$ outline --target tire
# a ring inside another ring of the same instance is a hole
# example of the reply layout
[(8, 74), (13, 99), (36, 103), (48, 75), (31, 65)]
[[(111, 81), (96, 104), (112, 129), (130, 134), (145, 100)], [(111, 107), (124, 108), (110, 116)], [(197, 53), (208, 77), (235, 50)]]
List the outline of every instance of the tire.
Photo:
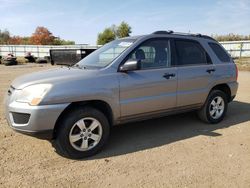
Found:
[[(108, 139), (110, 131), (110, 126), (108, 121), (104, 114), (98, 110), (91, 107), (85, 107), (73, 110), (67, 114), (65, 116), (60, 122), (59, 126), (56, 131), (56, 136), (53, 144), (55, 148), (57, 153), (65, 157), (73, 159), (79, 159), (91, 156), (95, 154), (101, 150)], [(90, 132), (89, 131), (90, 129), (94, 129)]]
[[(198, 115), (201, 120), (207, 123), (214, 124), (221, 122), (224, 118), (225, 115), (227, 111), (228, 103), (227, 98), (225, 93), (219, 90), (212, 90), (209, 94), (205, 103), (202, 108), (198, 111)], [(220, 101), (221, 99), (221, 103)]]
[(7, 60), (4, 62), (5, 66), (8, 66), (17, 65), (17, 61), (15, 60)]

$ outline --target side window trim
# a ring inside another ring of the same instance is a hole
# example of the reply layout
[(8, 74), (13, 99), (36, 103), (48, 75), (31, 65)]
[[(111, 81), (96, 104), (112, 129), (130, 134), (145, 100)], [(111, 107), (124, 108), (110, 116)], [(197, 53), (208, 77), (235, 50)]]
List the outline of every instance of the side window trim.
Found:
[(178, 61), (176, 49), (175, 44), (175, 38), (171, 38), (170, 41), (171, 55), (171, 60), (170, 64), (171, 66), (169, 67), (176, 67), (177, 65), (177, 61)]
[[(179, 67), (193, 66), (206, 65), (213, 64), (213, 63), (210, 56), (209, 55), (205, 49), (198, 41), (191, 39), (174, 38), (173, 41), (173, 46), (172, 51), (174, 51), (174, 66)], [(206, 63), (195, 64), (179, 65), (178, 64), (178, 60), (179, 62), (178, 58), (177, 53), (176, 41), (184, 41), (193, 42), (199, 45), (197, 46), (202, 50), (204, 54), (206, 59)]]
[(158, 69), (169, 68), (173, 67), (172, 62), (173, 58), (172, 57), (172, 38), (164, 37), (153, 37), (155, 38), (151, 38), (144, 41), (139, 44), (124, 58), (121, 62), (118, 68), (118, 73), (119, 71), (119, 67), (120, 67), (128, 60), (130, 55), (134, 53), (138, 48), (139, 50), (139, 47), (143, 45), (143, 44), (152, 40), (158, 40), (156, 39), (166, 40), (168, 42), (169, 48), (169, 54), (170, 58), (169, 56), (168, 58), (170, 62), (169, 65), (171, 65), (167, 67), (161, 66), (163, 67), (151, 67), (147, 69), (139, 69), (135, 71), (140, 71)]

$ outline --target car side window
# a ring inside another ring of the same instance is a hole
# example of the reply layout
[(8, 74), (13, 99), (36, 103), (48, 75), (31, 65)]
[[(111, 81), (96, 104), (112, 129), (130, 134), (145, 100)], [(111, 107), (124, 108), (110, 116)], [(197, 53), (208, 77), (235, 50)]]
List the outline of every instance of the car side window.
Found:
[(208, 43), (209, 45), (216, 55), (220, 60), (220, 61), (225, 62), (230, 62), (230, 58), (229, 56), (221, 46), (215, 43)]
[(129, 59), (134, 59), (140, 62), (141, 66), (140, 65), (141, 69), (148, 69), (165, 67), (169, 67), (170, 65), (170, 45), (169, 40), (165, 39), (152, 39), (143, 43), (134, 51), (130, 54)]
[(207, 60), (206, 53), (198, 42), (189, 40), (179, 40), (179, 39), (175, 41), (176, 53), (178, 61), (177, 60), (177, 65), (183, 66), (184, 65), (192, 65), (203, 64), (207, 64)]

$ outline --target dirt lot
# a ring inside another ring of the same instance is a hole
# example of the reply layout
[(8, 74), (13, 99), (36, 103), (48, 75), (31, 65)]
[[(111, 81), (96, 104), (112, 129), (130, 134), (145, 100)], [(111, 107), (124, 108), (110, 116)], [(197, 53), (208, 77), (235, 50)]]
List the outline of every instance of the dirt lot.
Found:
[(53, 187), (57, 186), (68, 187), (226, 187), (250, 187), (250, 72), (239, 72), (239, 79), (240, 85), (238, 94), (234, 102), (229, 105), (228, 114), (223, 122), (217, 125), (208, 125), (197, 120), (194, 113), (184, 114), (153, 120), (116, 127), (112, 130), (112, 134), (109, 143), (102, 152), (90, 159), (77, 161), (63, 158), (55, 153), (49, 142), (22, 135), (14, 132), (8, 127), (3, 114), (4, 112), (2, 99), (10, 83), (15, 77), (27, 73), (50, 68), (50, 66), (34, 67), (28, 65), (24, 66), (6, 67), (0, 65), (0, 94), (1, 98), (0, 119), (0, 187)]

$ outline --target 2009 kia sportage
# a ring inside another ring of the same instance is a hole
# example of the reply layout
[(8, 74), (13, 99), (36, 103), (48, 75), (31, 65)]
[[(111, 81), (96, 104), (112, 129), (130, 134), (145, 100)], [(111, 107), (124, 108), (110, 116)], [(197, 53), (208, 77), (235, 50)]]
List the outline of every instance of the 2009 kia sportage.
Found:
[(235, 97), (238, 87), (237, 78), (238, 70), (232, 59), (218, 42), (208, 36), (178, 33), (170, 31), (158, 31), (153, 34), (126, 38), (115, 40), (103, 46), (70, 68), (64, 67), (31, 74), (18, 78), (10, 85), (6, 101), (6, 117), (10, 126), (17, 131), (40, 137), (42, 135), (54, 139), (55, 146), (59, 153), (70, 158), (81, 158), (93, 155), (99, 151), (108, 140), (111, 126), (133, 121), (148, 119), (175, 113), (193, 110), (197, 110), (199, 116), (203, 121), (213, 124), (220, 122), (225, 116), (229, 102)]

